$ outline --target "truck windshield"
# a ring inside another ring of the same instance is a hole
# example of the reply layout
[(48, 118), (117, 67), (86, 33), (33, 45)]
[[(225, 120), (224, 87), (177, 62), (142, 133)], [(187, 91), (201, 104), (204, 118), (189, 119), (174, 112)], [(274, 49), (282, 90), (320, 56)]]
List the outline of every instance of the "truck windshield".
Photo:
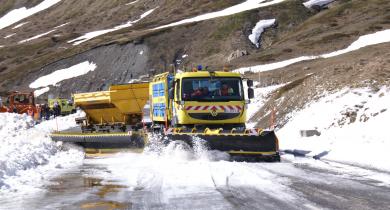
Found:
[(184, 78), (182, 81), (182, 99), (185, 101), (239, 101), (243, 100), (243, 90), (241, 80), (241, 78), (229, 78), (223, 77), (225, 78), (212, 77), (214, 78)]

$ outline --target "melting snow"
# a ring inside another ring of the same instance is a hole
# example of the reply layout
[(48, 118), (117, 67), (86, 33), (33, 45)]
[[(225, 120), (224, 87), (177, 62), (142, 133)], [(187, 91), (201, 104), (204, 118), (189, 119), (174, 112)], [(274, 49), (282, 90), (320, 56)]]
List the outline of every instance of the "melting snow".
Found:
[(321, 7), (326, 5), (334, 1), (335, 0), (310, 0), (308, 1), (304, 3), (303, 3), (305, 7), (310, 8), (312, 8), (314, 6), (319, 6)]
[(62, 24), (58, 26), (54, 27), (54, 29), (57, 29), (69, 24), (71, 23), (69, 22)]
[(34, 96), (37, 97), (49, 91), (51, 89), (48, 87), (43, 87), (45, 88), (38, 89), (34, 91)]
[(11, 25), (17, 22), (30, 16), (46, 9), (56, 4), (62, 0), (44, 0), (44, 1), (37, 5), (31, 8), (27, 9), (24, 7), (17, 9), (15, 9), (7, 13), (7, 14), (0, 18), (0, 29), (2, 29)]
[(55, 71), (48, 75), (43, 76), (39, 78), (33, 82), (28, 86), (31, 88), (35, 88), (46, 87), (50, 85), (55, 85), (61, 81), (86, 74), (91, 71), (94, 71), (97, 67), (95, 63), (87, 61), (75, 65), (68, 68)]
[(20, 44), (31, 41), (35, 39), (37, 39), (53, 32), (57, 30), (55, 29), (53, 30), (51, 30), (49, 31), (35, 36), (24, 40), (17, 42)]
[(176, 22), (158, 27), (157, 27), (152, 30), (176, 26), (193, 22), (198, 22), (206, 20), (220, 17), (227, 16), (239, 13), (246, 11), (255, 9), (268, 6), (279, 3), (280, 3), (286, 0), (274, 0), (270, 1), (264, 0), (248, 0), (244, 2), (216, 12), (213, 12), (197, 16), (192, 18), (186, 19)]
[[(293, 149), (304, 150), (310, 152), (307, 156), (314, 156), (322, 153), (323, 158), (382, 169), (390, 171), (390, 165), (388, 161), (390, 157), (388, 150), (390, 143), (387, 132), (388, 126), (390, 123), (390, 112), (389, 108), (390, 100), (390, 88), (383, 87), (381, 90), (375, 93), (371, 90), (367, 88), (361, 89), (345, 89), (333, 94), (327, 94), (321, 99), (311, 103), (304, 109), (291, 114), (291, 120), (282, 128), (277, 133), (280, 140), (281, 149)], [(321, 133), (320, 136), (302, 137), (300, 133), (301, 130), (316, 130)]]
[(89, 40), (101, 35), (109, 33), (115, 31), (125, 28), (129, 27), (141, 20), (152, 13), (156, 8), (155, 8), (146, 12), (140, 16), (140, 18), (134, 21), (129, 21), (126, 23), (115, 27), (111, 29), (108, 29), (90, 32), (85, 34), (84, 35), (69, 41), (67, 42), (69, 43), (73, 43), (73, 45), (78, 45)]
[(140, 0), (136, 0), (125, 4), (126, 5), (131, 5), (136, 3)]
[(6, 35), (4, 38), (6, 39), (11, 37), (17, 34), (15, 33), (11, 33), (13, 34)]
[(284, 67), (299, 62), (308, 60), (312, 60), (322, 58), (328, 58), (333, 57), (350, 52), (354, 51), (367, 46), (383, 43), (390, 42), (390, 29), (380, 31), (370, 34), (361, 36), (354, 42), (351, 45), (344, 49), (333, 52), (320, 55), (316, 56), (303, 56), (287, 60), (274, 63), (260, 65), (249, 67), (245, 67), (238, 69), (234, 70), (234, 72), (244, 73), (248, 71), (255, 72), (261, 72), (273, 70)]
[(270, 27), (274, 25), (276, 20), (274, 19), (269, 19), (267, 20), (260, 20), (255, 26), (252, 31), (252, 34), (249, 35), (249, 39), (258, 49), (260, 46), (260, 45), (259, 41), (262, 33), (264, 32), (265, 28), (266, 28)]
[(26, 22), (24, 22), (19, 24), (12, 28), (12, 29), (16, 29), (30, 22), (28, 21)]

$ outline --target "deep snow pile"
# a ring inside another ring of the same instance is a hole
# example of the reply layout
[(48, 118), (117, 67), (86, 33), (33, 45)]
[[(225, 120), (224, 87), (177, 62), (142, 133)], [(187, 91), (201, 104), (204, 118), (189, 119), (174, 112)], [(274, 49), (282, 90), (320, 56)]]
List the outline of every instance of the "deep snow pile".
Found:
[[(390, 123), (390, 112), (389, 108), (390, 100), (390, 89), (387, 87), (383, 87), (378, 91), (374, 91), (369, 88), (355, 89), (345, 89), (335, 93), (327, 94), (322, 98), (307, 105), (307, 107), (290, 115), (290, 121), (282, 128), (277, 133), (280, 140), (281, 149), (296, 150), (302, 150), (308, 152), (307, 156), (314, 156), (319, 155), (323, 159), (338, 161), (386, 170), (390, 170), (390, 165), (388, 162), (390, 155), (388, 151), (390, 144), (389, 136), (387, 130)], [(314, 130), (318, 131), (317, 135), (309, 137), (302, 136), (300, 132), (306, 130)]]
[(12, 113), (0, 113), (0, 192), (9, 190), (16, 191), (27, 188), (30, 189), (38, 186), (43, 183), (38, 181), (54, 172), (63, 168), (67, 168), (76, 165), (81, 164), (84, 154), (80, 149), (59, 143), (52, 142), (48, 134), (55, 129), (64, 129), (75, 126), (74, 119), (75, 115), (80, 115), (80, 113), (65, 117), (60, 117), (56, 119), (43, 122), (39, 125), (35, 126), (33, 120), (27, 115), (20, 115)]

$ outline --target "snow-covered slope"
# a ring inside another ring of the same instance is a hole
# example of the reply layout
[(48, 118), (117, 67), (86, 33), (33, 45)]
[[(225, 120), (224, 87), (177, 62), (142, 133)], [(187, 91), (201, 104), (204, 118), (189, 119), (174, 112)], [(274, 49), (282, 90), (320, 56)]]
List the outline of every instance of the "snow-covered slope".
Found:
[(51, 7), (52, 6), (60, 2), (62, 0), (45, 0), (36, 6), (28, 9), (25, 7), (13, 10), (7, 13), (7, 14), (0, 18), (0, 29), (2, 29), (15, 23), (19, 21), (37, 13)]
[(278, 62), (260, 65), (248, 67), (241, 68), (234, 70), (235, 72), (244, 73), (248, 71), (253, 72), (262, 72), (269, 71), (285, 67), (299, 62), (317, 59), (325, 58), (329, 58), (337, 56), (358, 50), (364, 47), (378, 44), (390, 42), (390, 29), (388, 29), (369, 34), (367, 34), (359, 37), (356, 41), (351, 44), (346, 48), (332, 52), (323, 54), (321, 55), (303, 56), (282, 61)]
[[(324, 97), (319, 100), (309, 103), (307, 107), (290, 115), (290, 121), (276, 133), (279, 136), (281, 148), (285, 150), (300, 150), (307, 151), (309, 156), (361, 165), (368, 167), (373, 167), (390, 171), (390, 165), (388, 161), (390, 157), (388, 150), (390, 146), (389, 136), (387, 130), (390, 123), (390, 112), (389, 108), (390, 100), (390, 89), (387, 87), (383, 87), (379, 91), (375, 91), (368, 88), (356, 89), (345, 89), (335, 93), (330, 94), (324, 93)], [(314, 136), (307, 137), (301, 135), (301, 131), (305, 132), (306, 130), (313, 131)]]
[(0, 113), (0, 194), (10, 191), (16, 191), (33, 190), (43, 184), (40, 180), (54, 173), (73, 166), (81, 164), (83, 159), (84, 153), (78, 148), (53, 142), (48, 135), (52, 131), (58, 129), (60, 130), (75, 126), (74, 119), (79, 113), (65, 117), (60, 117), (53, 120), (46, 121), (38, 125), (34, 125), (33, 119), (26, 115), (20, 115), (12, 113)]

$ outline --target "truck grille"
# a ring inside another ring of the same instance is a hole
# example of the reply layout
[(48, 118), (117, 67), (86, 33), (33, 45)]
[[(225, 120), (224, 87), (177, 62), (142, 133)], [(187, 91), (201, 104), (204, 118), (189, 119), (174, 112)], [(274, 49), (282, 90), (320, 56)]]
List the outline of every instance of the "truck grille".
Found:
[(188, 113), (189, 116), (196, 119), (203, 120), (222, 120), (231, 119), (239, 116), (241, 114), (239, 113), (219, 113), (215, 116), (213, 116), (209, 113)]

